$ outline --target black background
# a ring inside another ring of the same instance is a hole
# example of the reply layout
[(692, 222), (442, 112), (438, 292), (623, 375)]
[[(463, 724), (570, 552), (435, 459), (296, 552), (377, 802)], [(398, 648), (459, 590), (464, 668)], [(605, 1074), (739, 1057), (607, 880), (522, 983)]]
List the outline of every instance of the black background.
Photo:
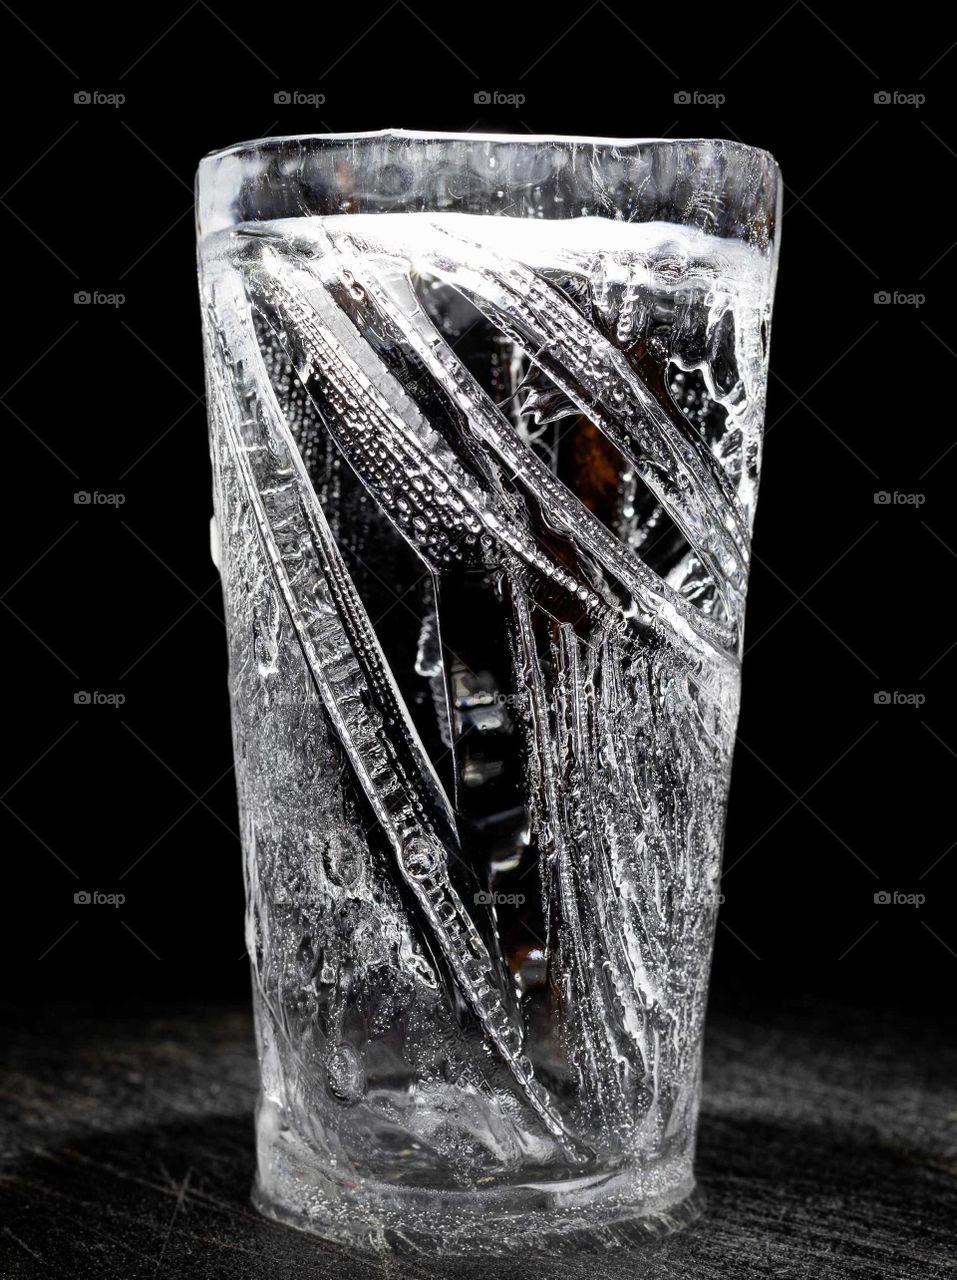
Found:
[[(592, 7), (384, 5), (222, 7), (199, 0), (187, 7), (4, 10), (9, 105), (2, 203), (7, 334), (3, 375), (4, 483), (5, 809), (8, 973), (19, 998), (102, 1002), (244, 995), (248, 987), (221, 606), (208, 546), (210, 499), (192, 213), (192, 175), (203, 152), (260, 135), (396, 127), (474, 131), (738, 137), (777, 156), (787, 185), (772, 354), (767, 443), (750, 594), (743, 708), (732, 791), (715, 972), (716, 993), (843, 996), (875, 1005), (937, 1001), (954, 983), (957, 937), (952, 908), (955, 771), (953, 589), (957, 541), (949, 503), (957, 469), (952, 388), (957, 345), (949, 304), (957, 261), (950, 193), (957, 178), (957, 131), (953, 124), (954, 19), (930, 4), (910, 4), (892, 26), (809, 5)], [(122, 908), (74, 904), (76, 891), (124, 893)], [(521, 106), (476, 106), (481, 90), (526, 95)], [(282, 91), (326, 95), (319, 108), (275, 104)], [(921, 907), (874, 903), (878, 891), (925, 895)], [(125, 295), (121, 306), (74, 304), (78, 291)], [(74, 503), (76, 491), (123, 495), (122, 506)], [(123, 706), (75, 704), (78, 691), (123, 696)], [(926, 297), (923, 305), (874, 303), (879, 290)], [(875, 703), (879, 690), (924, 697), (922, 706)], [(126, 95), (121, 106), (73, 101), (77, 92)], [(925, 95), (923, 105), (874, 102), (879, 92)], [(725, 96), (721, 105), (675, 102), (681, 92)], [(922, 496), (924, 503), (875, 503), (879, 491)]]

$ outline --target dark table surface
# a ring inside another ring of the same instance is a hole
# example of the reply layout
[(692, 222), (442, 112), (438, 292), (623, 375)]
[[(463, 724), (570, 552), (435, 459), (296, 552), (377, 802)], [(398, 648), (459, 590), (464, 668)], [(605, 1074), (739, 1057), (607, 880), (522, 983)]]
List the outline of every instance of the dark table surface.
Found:
[[(513, 1277), (522, 1273), (522, 1263), (382, 1260), (355, 1254), (261, 1219), (247, 1201), (253, 1160), (252, 1109), (257, 1088), (251, 1019), (243, 1008), (194, 1008), (131, 1015), (46, 1007), (9, 1015), (2, 1089), (3, 1164), (0, 1277), (196, 1277), (275, 1280), (330, 1276), (384, 1280)], [(553, 1259), (546, 1270), (560, 1280), (678, 1277), (933, 1277), (957, 1274), (957, 1054), (954, 1039), (918, 1018), (807, 1004), (771, 1011), (713, 1010), (709, 1023), (698, 1171), (709, 1201), (697, 1226), (661, 1242), (603, 1257)], [(525, 1267), (529, 1275), (542, 1276), (540, 1260)]]

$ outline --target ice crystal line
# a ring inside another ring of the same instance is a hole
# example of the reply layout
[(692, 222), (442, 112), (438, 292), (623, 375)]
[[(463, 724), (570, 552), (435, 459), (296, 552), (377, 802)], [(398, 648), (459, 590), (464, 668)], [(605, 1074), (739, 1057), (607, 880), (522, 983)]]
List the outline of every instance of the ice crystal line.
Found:
[(675, 1228), (697, 1212), (692, 1166), (700, 1083), (700, 1050), (739, 686), (744, 607), (760, 456), (779, 204), (778, 170), (766, 153), (727, 142), (455, 137), (390, 133), (260, 140), (206, 158), (198, 182), (201, 279), (215, 504), (214, 541), (222, 573), (262, 1089), (255, 1201), (272, 1216), (349, 1244), (468, 1254), (607, 1246)]

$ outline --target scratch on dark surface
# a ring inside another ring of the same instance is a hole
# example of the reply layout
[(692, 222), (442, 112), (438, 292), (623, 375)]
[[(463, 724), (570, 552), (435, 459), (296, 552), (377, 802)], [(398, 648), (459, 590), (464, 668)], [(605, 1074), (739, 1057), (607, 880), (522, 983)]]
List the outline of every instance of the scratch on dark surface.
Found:
[[(151, 1179), (140, 1176), (67, 1148), (57, 1155), (42, 1148), (33, 1148), (33, 1154), (46, 1160), (65, 1165), (72, 1163), (88, 1167), (168, 1198), (181, 1199), (180, 1184), (171, 1181), (172, 1185), (164, 1185)], [(246, 1218), (251, 1221), (285, 1233), (288, 1229), (279, 1224), (263, 1218), (256, 1212), (242, 1204), (234, 1204), (220, 1199), (198, 1188), (189, 1188), (189, 1198), (226, 1213)]]
[[(164, 1184), (117, 1167), (109, 1163), (83, 1154), (65, 1146), (60, 1152), (55, 1153), (43, 1148), (32, 1148), (32, 1153), (40, 1158), (64, 1165), (72, 1163), (90, 1168), (163, 1196), (180, 1200), (182, 1195), (181, 1185), (168, 1176), (169, 1184)], [(248, 1209), (220, 1200), (197, 1188), (191, 1188), (189, 1194), (191, 1198), (201, 1200), (226, 1212), (242, 1214), (256, 1221), (262, 1221), (259, 1215)]]
[(165, 1186), (147, 1178), (142, 1177), (104, 1162), (82, 1154), (68, 1147), (64, 1147), (60, 1152), (54, 1153), (44, 1148), (34, 1147), (31, 1152), (39, 1158), (61, 1164), (74, 1164), (90, 1167), (100, 1172), (165, 1196), (178, 1197), (179, 1193), (177, 1185)]
[[(121, 1180), (164, 1197), (180, 1200), (179, 1186), (167, 1187), (108, 1166), (94, 1160), (85, 1160), (71, 1152), (72, 1161), (59, 1161), (47, 1151), (36, 1151), (45, 1159), (69, 1167), (71, 1163), (91, 1167), (110, 1174)], [(284, 1230), (280, 1225), (261, 1218), (254, 1211), (219, 1200), (197, 1189), (191, 1189), (189, 1193), (191, 1199), (199, 1201), (223, 1212), (247, 1218), (252, 1221)], [(21, 1178), (11, 1180), (18, 1181), (40, 1193), (62, 1199), (66, 1197), (45, 1185), (41, 1178)], [(87, 1207), (88, 1202), (79, 1201), (80, 1207)]]
[(179, 1187), (176, 1201), (154, 1274), (159, 1274), (170, 1238), (178, 1215), (183, 1204), (192, 1171), (190, 1167)]
[(43, 1262), (44, 1260), (41, 1255), (32, 1249), (11, 1230), (5, 1226), (2, 1233), (10, 1238), (24, 1250), (38, 1261)]
[[(115, 1230), (109, 1231), (89, 1220), (86, 1216), (81, 1224), (77, 1224), (77, 1233), (81, 1230), (91, 1233), (113, 1249), (117, 1249), (135, 1259), (146, 1261), (152, 1261), (151, 1255), (139, 1247), (119, 1237)], [(110, 1225), (115, 1227), (115, 1215), (110, 1215)], [(124, 1269), (121, 1273), (125, 1280), (129, 1273)], [(88, 1252), (93, 1252), (84, 1241), (83, 1246)], [(97, 1276), (97, 1280), (101, 1280), (101, 1276)], [(98, 1256), (102, 1256), (101, 1250)]]

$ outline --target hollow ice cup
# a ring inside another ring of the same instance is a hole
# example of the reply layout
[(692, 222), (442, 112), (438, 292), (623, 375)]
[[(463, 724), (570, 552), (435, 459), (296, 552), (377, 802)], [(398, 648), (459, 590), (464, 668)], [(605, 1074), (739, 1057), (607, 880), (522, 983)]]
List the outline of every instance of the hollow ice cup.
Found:
[(261, 1086), (255, 1203), (270, 1216), (347, 1244), (459, 1255), (601, 1248), (662, 1233), (691, 1220), (700, 1208), (693, 1175), (704, 1017), (738, 697), (744, 606), (760, 458), (781, 184), (767, 153), (732, 143), (386, 133), (261, 139), (203, 159), (196, 200), (218, 559), (222, 576)]

